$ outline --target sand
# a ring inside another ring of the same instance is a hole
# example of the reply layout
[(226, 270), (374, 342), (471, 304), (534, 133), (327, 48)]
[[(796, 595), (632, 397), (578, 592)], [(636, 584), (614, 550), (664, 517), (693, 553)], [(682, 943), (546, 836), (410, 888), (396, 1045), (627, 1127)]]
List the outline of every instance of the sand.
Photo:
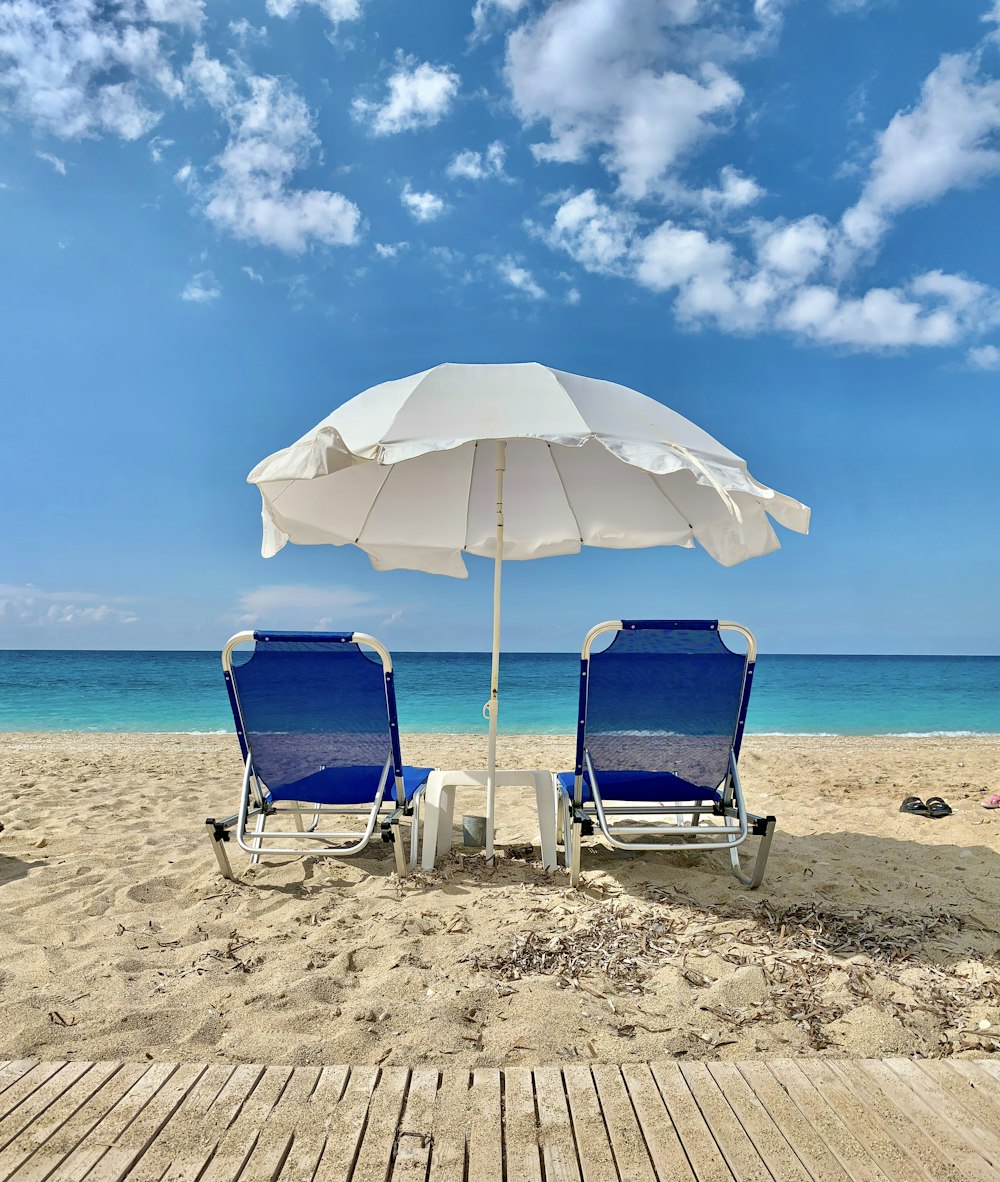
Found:
[[(472, 1066), (626, 1061), (672, 1057), (739, 1059), (779, 1055), (990, 1055), (1000, 1053), (1000, 812), (982, 810), (979, 801), (1000, 788), (1000, 741), (990, 738), (748, 738), (741, 767), (750, 807), (779, 817), (768, 875), (760, 891), (749, 892), (731, 876), (722, 854), (619, 855), (593, 843), (584, 849), (582, 888), (540, 867), (532, 792), (514, 788), (498, 793), (500, 855), (494, 868), (459, 847), (432, 872), (397, 880), (388, 848), (378, 841), (352, 860), (268, 860), (255, 869), (234, 849), (237, 884), (220, 878), (202, 822), (234, 810), (241, 771), (235, 740), (225, 736), (17, 734), (0, 737), (0, 987), (4, 1004), (0, 1058), (203, 1060)], [(483, 765), (485, 743), (478, 737), (407, 735), (403, 752), (409, 762), (450, 767)], [(505, 766), (569, 766), (570, 738), (503, 737), (500, 754)], [(939, 821), (898, 813), (899, 802), (910, 794), (945, 796), (955, 815)], [(460, 797), (457, 812), (482, 812), (481, 796)]]

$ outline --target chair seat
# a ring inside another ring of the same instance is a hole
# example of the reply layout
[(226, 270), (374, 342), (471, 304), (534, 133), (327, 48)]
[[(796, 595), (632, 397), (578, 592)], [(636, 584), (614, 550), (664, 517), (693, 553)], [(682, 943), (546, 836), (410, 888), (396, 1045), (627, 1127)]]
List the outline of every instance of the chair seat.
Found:
[[(297, 801), (327, 805), (371, 805), (375, 798), (383, 770), (383, 766), (345, 766), (325, 768), (299, 780), (285, 785), (266, 785), (272, 800)], [(402, 770), (405, 798), (408, 803), (425, 782), (432, 769), (404, 766)], [(389, 801), (394, 799), (394, 782), (390, 775), (383, 799)]]
[[(696, 786), (680, 777), (668, 772), (628, 771), (603, 771), (598, 774), (598, 781), (603, 801), (684, 802), (698, 800), (721, 800), (721, 791)], [(574, 792), (575, 776), (572, 772), (558, 773), (557, 778), (561, 790), (571, 798)], [(583, 781), (582, 802), (587, 803), (593, 800), (592, 788), (585, 773)]]

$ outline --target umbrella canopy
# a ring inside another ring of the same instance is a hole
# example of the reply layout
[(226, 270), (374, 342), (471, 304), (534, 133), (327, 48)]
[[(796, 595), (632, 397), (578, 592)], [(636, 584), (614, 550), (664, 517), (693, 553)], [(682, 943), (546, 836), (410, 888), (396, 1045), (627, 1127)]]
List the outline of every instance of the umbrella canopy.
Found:
[(694, 424), (658, 402), (622, 385), (530, 364), (444, 365), (371, 388), (345, 403), (295, 443), (260, 462), (247, 478), (262, 492), (263, 556), (274, 556), (286, 543), (354, 545), (367, 552), (377, 570), (404, 568), (466, 578), (465, 552), (494, 558), (494, 603), (491, 696), (483, 711), (489, 719), (486, 853), (492, 857), (500, 627), (501, 561), (577, 553), (582, 546), (621, 548), (700, 544), (716, 561), (729, 566), (780, 547), (768, 517), (800, 533), (808, 532), (809, 508), (753, 480), (744, 461)]
[(463, 553), (495, 556), (495, 449), (488, 443), (506, 440), (503, 559), (526, 559), (575, 553), (583, 546), (618, 548), (699, 544), (726, 566), (780, 547), (767, 515), (792, 530), (808, 532), (809, 509), (751, 478), (744, 461), (690, 421), (656, 401), (626, 387), (533, 364), (445, 365), (373, 387), (342, 405), (297, 442), (260, 462), (247, 477), (263, 495), (264, 556), (273, 556), (285, 543), (355, 545), (367, 552), (377, 570), (403, 568), (466, 577)]

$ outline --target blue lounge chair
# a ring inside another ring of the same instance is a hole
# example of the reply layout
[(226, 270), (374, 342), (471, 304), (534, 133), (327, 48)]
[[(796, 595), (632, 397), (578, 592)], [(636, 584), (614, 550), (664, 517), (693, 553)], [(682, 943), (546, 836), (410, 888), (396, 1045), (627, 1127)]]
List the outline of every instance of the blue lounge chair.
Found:
[[(614, 848), (630, 850), (683, 849), (727, 849), (734, 874), (752, 890), (762, 881), (776, 820), (746, 812), (737, 766), (755, 662), (756, 642), (751, 632), (740, 625), (717, 621), (639, 620), (603, 622), (590, 630), (583, 644), (575, 771), (556, 776), (566, 858), (574, 886), (579, 880), (582, 837), (592, 834), (595, 817), (604, 838)], [(747, 875), (742, 871), (739, 848), (751, 835), (760, 839), (754, 866)], [(744, 637), (746, 653), (733, 652), (723, 641), (722, 632), (732, 632)], [(653, 818), (653, 822), (610, 827), (610, 817)], [(615, 634), (610, 646), (593, 653), (594, 641), (608, 632)]]
[[(381, 816), (382, 839), (393, 845), (397, 870), (401, 875), (416, 864), (419, 833), (419, 810), (429, 769), (402, 765), (391, 656), (376, 639), (361, 633), (308, 633), (253, 631), (232, 636), (222, 653), (222, 664), (245, 766), (238, 812), (230, 818), (206, 821), (222, 875), (234, 878), (226, 849), (233, 829), (237, 844), (258, 862), (262, 854), (348, 856), (365, 849)], [(320, 831), (320, 823), (330, 815), (348, 814), (365, 818), (361, 831)], [(398, 825), (404, 816), (410, 819), (410, 853), (406, 858)], [(291, 816), (294, 830), (268, 828), (278, 816)], [(253, 642), (253, 652), (237, 647)]]

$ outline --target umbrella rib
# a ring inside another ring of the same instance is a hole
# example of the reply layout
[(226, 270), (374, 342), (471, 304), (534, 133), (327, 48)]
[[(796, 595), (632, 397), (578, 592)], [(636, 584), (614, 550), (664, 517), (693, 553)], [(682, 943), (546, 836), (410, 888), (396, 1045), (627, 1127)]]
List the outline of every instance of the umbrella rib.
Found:
[(388, 465), (385, 476), (382, 481), (366, 513), (362, 524), (354, 541), (354, 545), (359, 545), (361, 537), (366, 527), (377, 502), (382, 493), (390, 475), (396, 465)]
[(546, 442), (554, 469), (556, 472), (569, 510), (572, 517), (573, 517), (581, 547), (585, 544), (583, 540), (580, 523), (568, 494), (562, 475), (560, 471), (553, 452), (551, 443)]
[(657, 483), (654, 473), (644, 470), (657, 491), (664, 497), (682, 520), (686, 521), (691, 532), (694, 536), (694, 530), (693, 523), (688, 519), (687, 514), (681, 512), (678, 506), (665, 490)]
[(473, 492), (474, 478), (476, 457), (478, 452), (479, 440), (474, 441), (472, 461), (470, 467), (469, 488), (467, 500), (466, 515), (466, 530), (465, 537), (462, 548), (462, 552), (468, 552), (468, 537), (471, 503)]

